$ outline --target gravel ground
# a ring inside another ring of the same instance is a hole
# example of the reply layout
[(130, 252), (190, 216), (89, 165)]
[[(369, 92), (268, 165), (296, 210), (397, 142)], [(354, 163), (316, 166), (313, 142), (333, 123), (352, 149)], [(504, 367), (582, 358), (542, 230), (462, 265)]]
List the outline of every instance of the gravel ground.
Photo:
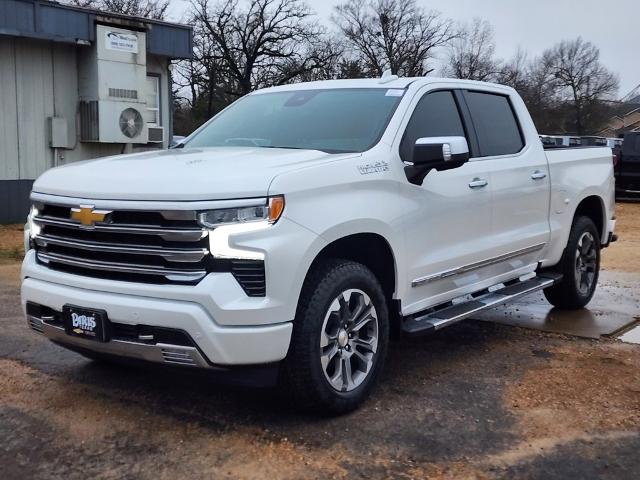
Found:
[[(590, 340), (469, 320), (425, 338), (399, 340), (392, 345), (384, 379), (370, 400), (358, 412), (339, 418), (316, 418), (297, 413), (277, 391), (229, 388), (212, 382), (205, 376), (152, 368), (133, 369), (91, 362), (48, 342), (27, 329), (19, 308), (18, 266), (9, 254), (0, 258), (0, 469), (3, 479), (74, 478), (256, 478), (289, 479), (312, 478), (527, 478), (551, 479), (586, 478), (637, 479), (640, 465), (640, 346), (609, 339)], [(640, 205), (624, 204), (618, 210), (620, 241), (604, 254), (606, 270), (640, 272), (637, 243), (640, 239)], [(2, 246), (10, 245), (9, 237), (21, 240), (19, 229), (8, 233), (6, 228), (0, 232)], [(626, 288), (617, 293), (640, 300), (640, 289)]]

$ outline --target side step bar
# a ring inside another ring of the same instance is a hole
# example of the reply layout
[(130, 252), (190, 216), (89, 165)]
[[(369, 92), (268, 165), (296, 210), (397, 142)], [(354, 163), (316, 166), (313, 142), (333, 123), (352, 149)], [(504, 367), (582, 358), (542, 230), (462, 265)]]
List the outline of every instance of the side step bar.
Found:
[(502, 304), (510, 302), (522, 296), (547, 288), (560, 281), (562, 276), (554, 273), (544, 272), (531, 279), (508, 284), (496, 290), (487, 290), (471, 295), (470, 299), (453, 304), (449, 303), (440, 308), (431, 309), (426, 313), (405, 317), (402, 322), (402, 331), (407, 334), (415, 335), (428, 333), (445, 327), (469, 317), (483, 310)]

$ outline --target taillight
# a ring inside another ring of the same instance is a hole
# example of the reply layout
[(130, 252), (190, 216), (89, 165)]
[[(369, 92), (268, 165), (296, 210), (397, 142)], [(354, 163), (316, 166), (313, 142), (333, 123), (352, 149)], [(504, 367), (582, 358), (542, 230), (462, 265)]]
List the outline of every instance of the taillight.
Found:
[(618, 166), (619, 162), (619, 152), (613, 152), (613, 167), (615, 168)]

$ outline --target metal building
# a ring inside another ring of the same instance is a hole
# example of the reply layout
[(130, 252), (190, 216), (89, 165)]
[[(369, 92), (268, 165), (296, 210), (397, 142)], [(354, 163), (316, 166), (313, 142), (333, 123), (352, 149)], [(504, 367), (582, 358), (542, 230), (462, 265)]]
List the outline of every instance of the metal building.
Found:
[(0, 223), (22, 222), (29, 209), (28, 195), (34, 180), (48, 168), (80, 160), (150, 148), (167, 148), (172, 133), (170, 63), (172, 59), (192, 58), (192, 28), (187, 26), (103, 12), (41, 0), (0, 0)]

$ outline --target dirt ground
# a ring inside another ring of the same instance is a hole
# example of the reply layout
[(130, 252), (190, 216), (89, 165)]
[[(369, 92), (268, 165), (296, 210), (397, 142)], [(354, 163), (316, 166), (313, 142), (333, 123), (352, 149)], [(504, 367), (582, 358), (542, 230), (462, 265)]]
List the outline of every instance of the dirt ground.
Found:
[[(379, 388), (360, 410), (341, 418), (315, 418), (296, 412), (278, 391), (230, 388), (214, 382), (205, 376), (154, 368), (129, 368), (92, 362), (54, 345), (28, 330), (19, 310), (18, 265), (8, 253), (0, 259), (0, 466), (1, 478), (132, 479), (206, 478), (275, 479), (325, 478), (544, 479), (592, 478), (637, 479), (640, 465), (640, 346), (605, 338), (591, 340), (469, 320), (427, 337), (401, 340), (392, 343), (388, 364)], [(617, 231), (621, 239), (603, 254), (603, 267), (615, 277), (620, 272), (640, 272), (640, 204), (619, 204)], [(9, 251), (23, 242), (19, 229), (0, 229), (0, 246)], [(640, 288), (624, 287), (616, 292), (640, 303)], [(602, 288), (598, 293), (601, 304), (610, 291)]]
[(619, 237), (619, 241), (614, 244), (612, 248), (604, 250), (602, 256), (602, 268), (606, 270), (614, 270), (634, 272), (640, 272), (640, 203), (617, 203), (616, 208), (616, 233)]

